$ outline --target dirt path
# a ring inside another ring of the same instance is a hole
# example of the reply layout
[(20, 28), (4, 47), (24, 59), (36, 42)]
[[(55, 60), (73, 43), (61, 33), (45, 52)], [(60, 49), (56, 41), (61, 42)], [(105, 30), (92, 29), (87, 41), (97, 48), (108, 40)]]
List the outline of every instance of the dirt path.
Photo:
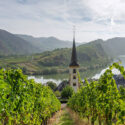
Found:
[(62, 104), (61, 106), (61, 110), (54, 115), (53, 118), (51, 118), (48, 124), (49, 125), (88, 125), (88, 124), (81, 120), (79, 116), (74, 112), (70, 109), (66, 107), (66, 104)]

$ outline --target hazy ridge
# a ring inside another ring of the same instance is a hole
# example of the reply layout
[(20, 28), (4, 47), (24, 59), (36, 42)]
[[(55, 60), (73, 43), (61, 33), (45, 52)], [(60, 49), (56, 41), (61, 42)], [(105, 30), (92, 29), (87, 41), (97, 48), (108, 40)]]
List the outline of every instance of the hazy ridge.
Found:
[[(4, 30), (0, 30), (0, 55), (23, 55), (27, 54), (40, 53), (46, 51), (51, 51), (55, 49), (64, 48), (71, 48), (72, 46), (72, 42), (70, 41), (66, 41), (60, 40), (54, 37), (41, 37), (37, 38), (32, 36), (27, 35), (15, 34), (9, 33), (9, 32)], [(124, 55), (125, 53), (125, 38), (123, 37), (117, 37), (115, 38), (109, 39), (105, 41), (101, 39), (96, 40), (89, 43), (83, 44), (85, 43), (76, 43), (78, 47), (80, 44), (87, 45), (93, 42), (96, 43), (100, 43), (102, 46), (104, 50), (108, 56), (113, 56)]]

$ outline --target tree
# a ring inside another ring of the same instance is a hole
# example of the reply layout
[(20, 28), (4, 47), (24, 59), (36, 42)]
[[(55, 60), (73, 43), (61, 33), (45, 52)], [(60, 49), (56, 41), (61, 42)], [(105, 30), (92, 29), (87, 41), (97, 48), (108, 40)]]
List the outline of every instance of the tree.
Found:
[(54, 91), (57, 87), (56, 83), (55, 83), (51, 81), (47, 82), (47, 85)]
[(63, 98), (67, 98), (67, 99), (71, 97), (73, 95), (74, 91), (72, 87), (68, 85), (64, 88), (63, 89), (61, 93), (61, 97)]

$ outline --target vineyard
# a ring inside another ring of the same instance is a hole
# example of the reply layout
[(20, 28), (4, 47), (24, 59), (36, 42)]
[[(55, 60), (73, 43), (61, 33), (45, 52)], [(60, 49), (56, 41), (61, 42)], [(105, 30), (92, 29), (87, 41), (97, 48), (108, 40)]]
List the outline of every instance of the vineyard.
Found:
[[(42, 85), (37, 83), (36, 84), (34, 80), (28, 80), (27, 76), (23, 75), (22, 71), (19, 69), (13, 69), (9, 70), (0, 70), (0, 125), (47, 125), (48, 119), (49, 119), (59, 110), (60, 110), (61, 105), (59, 101), (56, 97), (52, 90), (47, 86)], [(86, 79), (83, 85), (80, 79), (81, 85), (81, 86), (77, 93), (74, 93), (72, 97), (70, 97), (68, 103), (68, 107), (76, 113), (79, 114), (80, 118), (85, 119), (87, 119), (88, 123), (88, 124), (95, 125), (124, 125), (125, 123), (125, 89), (124, 87), (120, 87), (118, 88), (115, 81), (113, 77), (112, 69), (115, 68), (119, 70), (124, 77), (125, 79), (125, 74), (124, 67), (116, 63), (113, 64), (113, 65), (109, 67), (106, 71), (100, 78), (98, 81), (92, 81), (89, 83)], [(67, 108), (65, 108), (60, 118), (65, 118), (65, 120), (68, 116), (68, 119), (71, 125), (73, 124), (73, 120), (71, 116), (72, 113), (68, 112), (67, 113)], [(58, 121), (62, 123), (64, 123), (62, 121)], [(66, 124), (66, 120), (64, 121)]]
[(53, 91), (48, 87), (34, 82), (34, 80), (28, 80), (27, 76), (23, 75), (21, 70), (19, 69), (12, 69), (7, 71), (5, 70), (0, 70), (0, 125), (45, 125), (47, 124), (47, 120), (57, 111), (60, 110), (60, 105), (61, 105), (59, 101), (53, 93)]
[(121, 87), (118, 89), (115, 81), (113, 78), (113, 76), (112, 69), (115, 68), (119, 70), (124, 77), (125, 79), (125, 74), (124, 67), (116, 63), (113, 64), (113, 65), (109, 67), (106, 71), (100, 78), (98, 81), (93, 81), (89, 83), (86, 79), (84, 85), (81, 82), (81, 87), (78, 91), (78, 92), (73, 95), (69, 100), (68, 105), (71, 109), (78, 113), (82, 118), (84, 118), (88, 119), (88, 123), (89, 122), (93, 125), (96, 123), (96, 125), (125, 125), (125, 88)]

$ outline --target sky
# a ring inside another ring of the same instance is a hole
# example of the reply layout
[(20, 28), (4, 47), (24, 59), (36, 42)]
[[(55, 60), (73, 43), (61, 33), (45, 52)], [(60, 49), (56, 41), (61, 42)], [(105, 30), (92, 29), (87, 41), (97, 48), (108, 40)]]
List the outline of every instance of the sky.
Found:
[(35, 37), (46, 37), (53, 36), (58, 38), (62, 40), (67, 40), (71, 41), (73, 33), (72, 34), (73, 26), (74, 24), (76, 28), (76, 41), (79, 42), (88, 42), (97, 39), (103, 39), (105, 40), (114, 37), (125, 37), (125, 0), (0, 0), (0, 29), (3, 29), (16, 34), (24, 34), (31, 35)]

